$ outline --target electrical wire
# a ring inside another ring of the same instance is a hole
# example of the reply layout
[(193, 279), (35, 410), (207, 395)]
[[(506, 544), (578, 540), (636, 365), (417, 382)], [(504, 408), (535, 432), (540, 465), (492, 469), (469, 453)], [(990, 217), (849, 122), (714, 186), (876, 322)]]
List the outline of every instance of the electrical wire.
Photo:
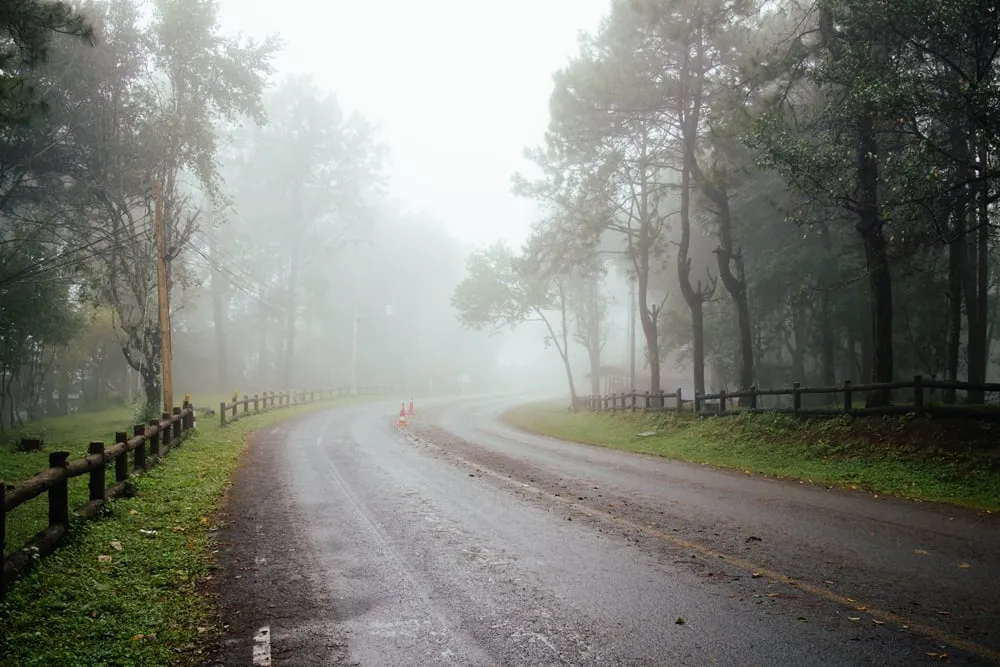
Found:
[(192, 241), (188, 240), (187, 245), (207, 263), (209, 268), (213, 269), (228, 278), (232, 286), (245, 294), (258, 303), (276, 312), (284, 314), (287, 313), (285, 309), (274, 304), (265, 299), (245, 286), (246, 280), (238, 276), (216, 258), (212, 257), (204, 252), (196, 245)]
[(151, 235), (144, 229), (116, 242), (112, 241), (112, 245), (78, 257), (76, 255), (91, 249), (109, 240), (105, 238), (99, 238), (80, 246), (76, 246), (47, 258), (42, 262), (35, 262), (20, 270), (0, 278), (0, 287), (30, 280), (39, 276), (71, 266), (76, 263), (100, 257), (126, 249), (135, 248)]

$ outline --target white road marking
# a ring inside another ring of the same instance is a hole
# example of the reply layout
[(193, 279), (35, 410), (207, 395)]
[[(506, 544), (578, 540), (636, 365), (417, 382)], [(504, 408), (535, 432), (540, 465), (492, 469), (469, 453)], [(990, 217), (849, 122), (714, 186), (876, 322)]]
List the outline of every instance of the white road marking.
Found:
[(265, 626), (260, 628), (254, 637), (253, 658), (253, 663), (254, 667), (271, 667), (271, 655), (270, 632), (269, 626)]

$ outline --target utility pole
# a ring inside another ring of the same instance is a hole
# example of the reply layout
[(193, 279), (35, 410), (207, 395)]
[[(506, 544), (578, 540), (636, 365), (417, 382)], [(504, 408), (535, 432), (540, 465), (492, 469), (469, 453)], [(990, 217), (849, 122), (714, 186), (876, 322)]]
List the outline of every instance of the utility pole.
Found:
[(154, 222), (157, 251), (157, 277), (159, 316), (159, 323), (161, 338), (161, 363), (163, 390), (164, 412), (172, 412), (173, 404), (171, 363), (172, 359), (171, 336), (169, 318), (169, 293), (167, 283), (166, 245), (163, 215), (162, 184), (158, 180), (154, 184), (155, 211)]
[(356, 396), (358, 392), (357, 378), (358, 354), (358, 309), (356, 296), (354, 297), (352, 324), (353, 329), (352, 344), (351, 369), (351, 374), (350, 391), (352, 396)]

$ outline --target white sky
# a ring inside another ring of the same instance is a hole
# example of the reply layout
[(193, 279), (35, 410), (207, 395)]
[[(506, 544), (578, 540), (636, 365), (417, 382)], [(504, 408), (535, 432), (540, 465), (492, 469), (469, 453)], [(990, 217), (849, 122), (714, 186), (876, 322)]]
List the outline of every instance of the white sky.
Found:
[(502, 237), (518, 243), (525, 238), (535, 213), (532, 203), (510, 195), (510, 177), (524, 165), (523, 148), (539, 143), (547, 125), (552, 76), (575, 52), (579, 31), (594, 29), (610, 5), (610, 0), (512, 0), (490, 3), (464, 0), (220, 0), (226, 32), (238, 30), (254, 37), (277, 31), (287, 42), (278, 66), (284, 71), (309, 72), (336, 93), (344, 104), (379, 122), (392, 153), (391, 190), (411, 208), (424, 211), (443, 222), (457, 238), (481, 244)]

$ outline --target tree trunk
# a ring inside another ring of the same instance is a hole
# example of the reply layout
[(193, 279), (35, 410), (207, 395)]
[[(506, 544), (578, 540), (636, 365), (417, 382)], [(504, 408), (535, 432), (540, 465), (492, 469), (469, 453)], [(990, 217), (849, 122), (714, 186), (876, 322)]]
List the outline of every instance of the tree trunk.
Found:
[[(211, 275), (211, 288), (216, 346), (217, 390), (221, 393), (228, 393), (231, 389), (228, 370), (228, 350), (226, 342), (226, 318), (224, 304), (224, 287), (222, 277), (218, 269), (213, 268)], [(214, 257), (218, 254), (215, 242), (210, 239), (210, 254)]]
[[(949, 272), (948, 281), (949, 311), (948, 316), (949, 320), (948, 337), (946, 355), (946, 380), (958, 380), (958, 374), (962, 326), (962, 273), (963, 251), (961, 244), (953, 240), (948, 246)], [(944, 390), (943, 395), (944, 402), (950, 404), (956, 403), (956, 390), (951, 388)]]
[(578, 408), (578, 400), (571, 365), (569, 359), (569, 338), (568, 307), (565, 286), (560, 280), (558, 287), (560, 302), (560, 309), (562, 332), (562, 341), (561, 354), (567, 376), (571, 397), (571, 406), (574, 411)]
[[(988, 318), (989, 260), (989, 222), (988, 218), (989, 196), (980, 170), (980, 179), (973, 191), (973, 205), (970, 209), (970, 218), (975, 221), (973, 228), (976, 232), (974, 247), (974, 256), (970, 255), (975, 272), (973, 288), (976, 294), (975, 305), (969, 304), (969, 343), (968, 374), (970, 383), (985, 384), (987, 367), (989, 362)], [(971, 404), (982, 405), (985, 401), (985, 392), (980, 389), (972, 389), (967, 392), (967, 401)], [(988, 157), (984, 149), (978, 149), (980, 165), (985, 165)], [(973, 326), (972, 313), (973, 306), (975, 311), (975, 326)]]
[(591, 345), (588, 349), (588, 353), (590, 365), (590, 391), (592, 396), (599, 396), (601, 392), (600, 376), (601, 354), (599, 347), (595, 349), (595, 346)]
[[(819, 304), (816, 312), (820, 338), (820, 369), (823, 386), (832, 387), (836, 385), (836, 362), (835, 358), (836, 336), (833, 321), (831, 298), (829, 290), (821, 290), (819, 298)], [(828, 226), (824, 223), (819, 226), (824, 249), (828, 256), (823, 259), (827, 262), (834, 253)]]
[(296, 294), (298, 270), (298, 244), (293, 249), (290, 265), (286, 318), (285, 351), (285, 358), (283, 378), (286, 388), (291, 388), (294, 377), (294, 348), (296, 328), (297, 304)]
[(267, 357), (268, 359), (268, 333), (269, 317), (267, 309), (265, 305), (261, 303), (259, 311), (259, 323), (258, 327), (259, 339), (257, 371), (257, 381), (261, 389), (265, 390), (269, 383)]
[[(860, 194), (857, 229), (863, 241), (865, 253), (872, 328), (872, 383), (891, 383), (894, 375), (893, 342), (893, 309), (891, 276), (883, 227), (884, 222), (878, 209), (878, 150), (874, 120), (874, 109), (868, 106), (859, 118), (858, 137), (858, 181)], [(891, 390), (878, 389), (869, 393), (866, 402), (869, 407), (885, 406), (891, 402)]]
[[(739, 341), (740, 389), (749, 389), (754, 383), (754, 363), (752, 330), (746, 281), (739, 252), (736, 248), (733, 233), (733, 225), (727, 192), (719, 185), (708, 179), (702, 172), (695, 156), (696, 130), (688, 130), (685, 137), (688, 164), (692, 175), (702, 191), (716, 207), (716, 217), (719, 245), (715, 252), (721, 280), (736, 307)], [(750, 406), (750, 396), (740, 398), (740, 404), (746, 407)], [(732, 271), (735, 264), (736, 272)]]
[[(637, 292), (639, 316), (645, 339), (650, 382), (649, 387), (650, 394), (657, 394), (661, 391), (660, 362), (658, 343), (658, 309), (650, 307), (648, 302), (649, 288), (650, 257), (654, 240), (652, 236), (653, 218), (658, 213), (650, 207), (649, 178), (650, 169), (646, 162), (647, 157), (645, 141), (643, 141), (640, 165), (641, 174), (639, 210), (640, 228), (639, 238), (636, 249), (639, 255), (634, 260), (637, 271)], [(656, 407), (662, 407), (657, 402)]]
[[(689, 302), (692, 320), (692, 353), (694, 369), (693, 383), (695, 395), (704, 395), (706, 386), (705, 377), (705, 338), (704, 333), (703, 300), (697, 299)], [(701, 284), (699, 280), (698, 287), (700, 292)]]
[(145, 401), (145, 406), (158, 406), (162, 400), (160, 380), (158, 373), (154, 372), (147, 366), (141, 371)]
[(691, 313), (692, 327), (692, 361), (694, 390), (697, 395), (703, 395), (705, 391), (705, 363), (703, 306), (706, 295), (699, 280), (697, 290), (692, 286), (690, 275), (691, 261), (688, 255), (690, 246), (691, 228), (690, 218), (691, 182), (690, 170), (685, 166), (682, 170), (680, 201), (681, 238), (677, 258), (678, 280), (683, 295)]
[(806, 328), (803, 319), (802, 307), (799, 305), (792, 305), (792, 343), (790, 347), (792, 358), (792, 381), (806, 385), (806, 376), (804, 359), (807, 346), (805, 330)]

